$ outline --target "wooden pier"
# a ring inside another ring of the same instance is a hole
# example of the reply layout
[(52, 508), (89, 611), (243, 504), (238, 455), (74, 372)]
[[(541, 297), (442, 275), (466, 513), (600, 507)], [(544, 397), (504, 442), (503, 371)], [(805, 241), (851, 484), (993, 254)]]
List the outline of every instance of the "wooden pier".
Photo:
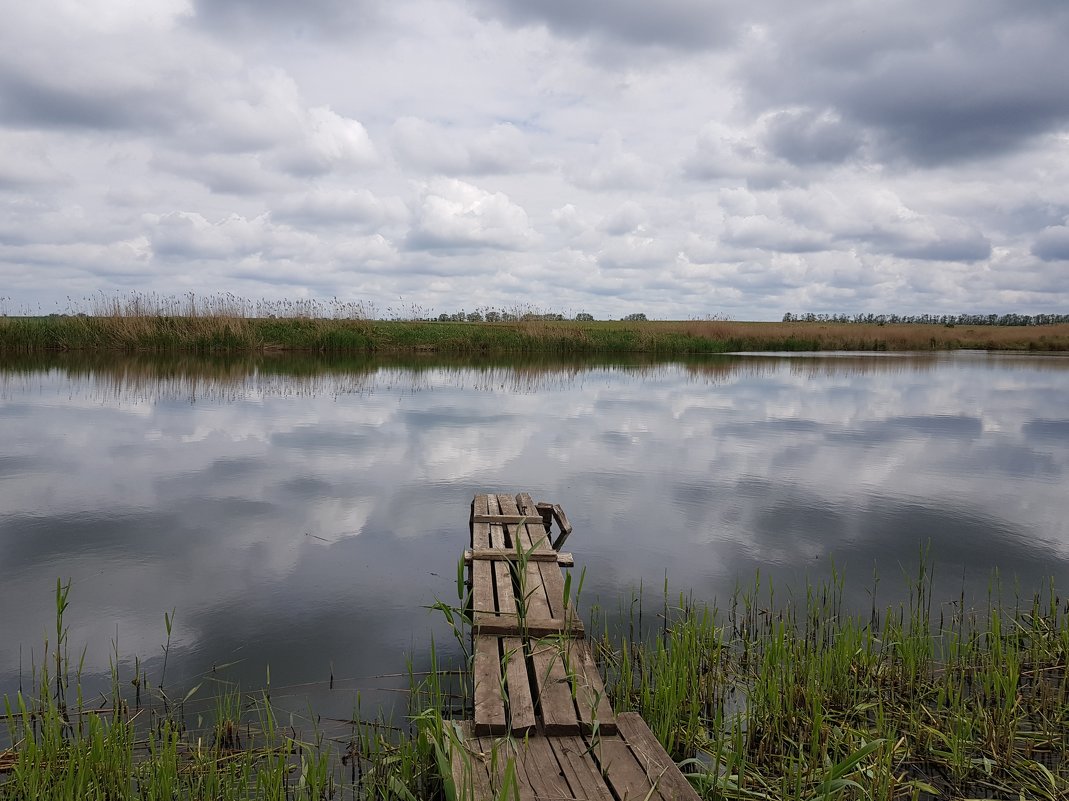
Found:
[[(451, 751), (451, 767), (458, 798), (473, 801), (503, 798), (537, 801), (588, 799), (599, 801), (665, 801), (681, 799), (697, 801), (698, 796), (637, 713), (614, 715), (561, 568), (573, 566), (573, 557), (559, 550), (573, 529), (560, 506), (534, 502), (526, 492), (515, 495), (480, 494), (474, 498), (470, 515), (471, 543), (465, 555), (470, 577), (473, 658), (474, 720), (464, 722)], [(559, 532), (551, 539), (554, 523)]]

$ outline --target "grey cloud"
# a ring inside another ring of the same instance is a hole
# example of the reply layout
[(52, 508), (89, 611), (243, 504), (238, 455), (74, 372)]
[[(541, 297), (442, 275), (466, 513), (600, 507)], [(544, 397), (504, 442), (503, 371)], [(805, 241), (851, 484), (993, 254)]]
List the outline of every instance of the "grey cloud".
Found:
[(1069, 260), (1069, 226), (1063, 225), (1046, 227), (1039, 234), (1031, 249), (1033, 255), (1045, 261), (1056, 261)]
[(833, 112), (819, 112), (813, 109), (775, 112), (767, 122), (766, 140), (772, 153), (794, 164), (822, 164), (842, 162), (857, 152), (862, 142), (860, 134), (855, 128), (847, 125)]
[(344, 226), (367, 230), (386, 224), (404, 222), (410, 214), (402, 200), (396, 197), (380, 198), (367, 189), (319, 189), (284, 198), (271, 211), (272, 219), (308, 227)]
[(763, 215), (729, 218), (721, 239), (724, 243), (736, 246), (754, 248), (787, 253), (809, 253), (827, 250), (831, 245), (831, 239), (823, 232), (809, 230), (786, 220), (773, 220)]
[(218, 34), (263, 34), (276, 35), (280, 38), (308, 38), (335, 37), (356, 32), (373, 26), (380, 21), (382, 4), (363, 0), (244, 0), (194, 0), (192, 24)]
[(896, 247), (892, 251), (896, 256), (929, 261), (949, 261), (971, 263), (989, 258), (992, 251), (991, 245), (987, 238), (979, 237), (938, 239), (934, 241), (914, 244), (908, 244)]
[(722, 45), (731, 40), (735, 30), (735, 17), (731, 4), (701, 0), (663, 0), (657, 4), (638, 0), (588, 0), (582, 3), (571, 0), (543, 0), (539, 2), (528, 2), (524, 0), (476, 0), (487, 14), (517, 25), (543, 24), (560, 35), (573, 38), (593, 37), (635, 45), (693, 49)]
[(174, 122), (181, 113), (181, 104), (159, 91), (159, 86), (117, 85), (106, 82), (74, 81), (70, 76), (25, 74), (6, 65), (0, 68), (0, 121), (16, 128), (79, 129), (113, 130), (124, 129), (156, 129)]
[(926, 4), (907, 2), (861, 15), (854, 6), (831, 3), (818, 4), (803, 12), (782, 14), (771, 22), (769, 46), (753, 53), (742, 74), (751, 89), (750, 102), (766, 108), (801, 102), (816, 107), (834, 109), (846, 122), (867, 126), (885, 157), (901, 157), (923, 165), (950, 163), (1013, 151), (1041, 133), (1059, 129), (1069, 118), (1069, 93), (1065, 93), (1063, 76), (1069, 73), (1069, 51), (1063, 45), (1069, 35), (1069, 9), (1028, 3), (995, 3), (978, 10), (974, 3), (956, 2), (944, 4), (935, 12)]

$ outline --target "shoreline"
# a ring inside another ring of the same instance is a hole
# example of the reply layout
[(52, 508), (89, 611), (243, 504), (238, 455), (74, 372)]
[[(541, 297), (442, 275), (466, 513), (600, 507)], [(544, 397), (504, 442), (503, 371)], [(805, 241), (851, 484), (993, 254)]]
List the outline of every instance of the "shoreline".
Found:
[(775, 352), (925, 352), (971, 350), (1055, 353), (1069, 351), (1069, 324), (1034, 326), (953, 326), (922, 324), (881, 324), (832, 322), (624, 321), (566, 321), (524, 320), (509, 322), (394, 321), (305, 317), (269, 318), (226, 316), (125, 316), (58, 315), (43, 317), (0, 317), (0, 354), (88, 351), (147, 353), (256, 354), (279, 352), (439, 354), (649, 354), (659, 356)]

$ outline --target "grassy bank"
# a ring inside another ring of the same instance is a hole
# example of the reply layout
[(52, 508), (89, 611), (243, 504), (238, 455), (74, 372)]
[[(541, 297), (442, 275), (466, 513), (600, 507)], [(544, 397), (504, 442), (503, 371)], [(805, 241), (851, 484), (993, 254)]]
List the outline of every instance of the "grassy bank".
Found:
[[(1032, 595), (1003, 596), (995, 579), (985, 603), (970, 606), (963, 595), (940, 602), (932, 596), (934, 578), (923, 566), (908, 584), (908, 601), (856, 615), (843, 607), (843, 583), (838, 579), (785, 599), (760, 582), (733, 597), (725, 610), (667, 597), (654, 629), (643, 631), (630, 606), (612, 625), (594, 623), (599, 657), (616, 710), (637, 709), (706, 799), (1039, 799), (1069, 798), (1069, 607), (1052, 585)], [(65, 588), (57, 588), (57, 641), (35, 673), (34, 691), (5, 701), (9, 744), (0, 746), (0, 799), (211, 799), (452, 798), (452, 789), (440, 779), (447, 742), (457, 734), (449, 718), (454, 708), (442, 671), (413, 681), (408, 726), (352, 719), (326, 731), (314, 715), (281, 721), (268, 688), (249, 694), (204, 690), (211, 677), (178, 698), (139, 680), (142, 692), (132, 699), (116, 669), (110, 697), (85, 700), (66, 654)], [(464, 640), (459, 608), (442, 607)]]
[(285, 350), (328, 353), (377, 352), (428, 352), (444, 354), (502, 353), (602, 354), (643, 353), (665, 356), (746, 351), (908, 351), (972, 349), (1046, 351), (1069, 351), (1069, 324), (1042, 326), (995, 326), (953, 327), (911, 324), (891, 325), (792, 322), (784, 323), (701, 321), (651, 321), (589, 322), (536, 320), (495, 323), (396, 321), (315, 317), (266, 318), (216, 314), (179, 315), (125, 314), (0, 318), (0, 353), (26, 353), (50, 351), (89, 351), (245, 353)]

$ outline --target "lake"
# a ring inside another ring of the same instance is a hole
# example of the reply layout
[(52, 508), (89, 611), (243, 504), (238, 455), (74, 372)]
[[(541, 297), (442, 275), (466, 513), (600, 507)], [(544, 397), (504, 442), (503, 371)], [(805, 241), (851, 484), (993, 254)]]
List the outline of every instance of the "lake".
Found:
[(954, 352), (937, 354), (746, 355), (670, 362), (373, 360), (285, 356), (232, 359), (77, 357), (7, 359), (0, 370), (0, 695), (16, 690), (55, 640), (55, 581), (70, 581), (69, 644), (89, 686), (101, 686), (117, 653), (123, 681), (131, 678), (135, 655), (154, 684), (163, 670), (164, 615), (174, 613), (165, 684), (185, 689), (212, 672), (249, 689), (271, 683), (274, 697), (344, 716), (352, 713), (359, 690), (363, 714), (403, 707), (407, 668), (426, 669), (432, 636), (447, 660), (459, 652), (441, 615), (426, 608), (438, 600), (456, 602), (457, 560), (466, 544), (469, 503), (477, 491), (522, 491), (562, 505), (576, 528), (566, 546), (585, 570), (581, 606), (610, 618), (641, 607), (653, 621), (666, 589), (726, 605), (736, 587), (772, 580), (780, 598), (837, 573), (845, 575), (847, 600), (858, 611), (877, 605), (897, 600), (925, 550), (935, 569), (935, 598), (983, 597), (997, 568), (1005, 592), (1029, 597), (1052, 576), (1064, 594), (1069, 577), (1069, 357)]

